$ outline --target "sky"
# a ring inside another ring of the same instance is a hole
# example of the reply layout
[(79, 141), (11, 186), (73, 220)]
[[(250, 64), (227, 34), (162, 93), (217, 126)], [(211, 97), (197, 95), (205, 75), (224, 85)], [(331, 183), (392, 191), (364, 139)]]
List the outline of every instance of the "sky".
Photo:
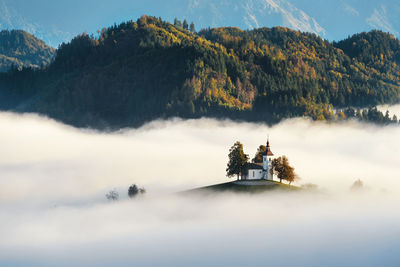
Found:
[[(105, 27), (121, 21), (138, 17), (143, 14), (134, 11), (145, 5), (149, 6), (145, 1), (134, 3), (129, 0), (119, 0), (112, 6), (108, 0), (90, 0), (80, 1), (76, 0), (62, 1), (40, 0), (33, 1), (17, 0), (4, 0), (8, 5), (17, 11), (22, 16), (28, 18), (33, 21), (40, 21), (40, 24), (54, 24), (61, 29), (65, 30), (69, 29), (73, 31), (82, 31), (86, 30), (94, 32), (97, 27)], [(120, 7), (126, 5), (123, 9)]]
[(152, 4), (145, 1), (117, 0), (112, 4), (107, 0), (90, 0), (80, 1), (76, 0), (62, 1), (40, 0), (33, 1), (19, 0), (0, 0), (7, 6), (12, 16), (12, 20), (16, 22), (14, 27), (32, 29), (31, 32), (43, 39), (52, 46), (57, 47), (62, 41), (67, 42), (78, 34), (85, 32), (90, 33), (94, 33), (104, 27), (108, 27), (114, 24), (129, 20), (136, 19), (144, 14), (144, 8), (148, 9), (152, 8)]
[[(208, 119), (155, 121), (137, 129), (125, 129), (118, 132), (104, 133), (87, 129), (81, 130), (32, 114), (20, 115), (2, 112), (0, 116), (0, 184), (0, 219), (0, 248), (0, 266), (161, 266), (244, 266), (400, 266), (400, 257), (396, 252), (400, 245), (400, 214), (396, 212), (400, 193), (399, 126), (380, 127), (351, 121), (340, 123), (323, 123), (300, 119), (288, 120), (272, 127), (263, 124), (241, 123)], [(202, 186), (230, 181), (225, 175), (228, 150), (237, 139), (244, 144), (245, 152), (253, 156), (259, 144), (264, 144), (269, 134), (273, 153), (277, 156), (286, 155), (301, 179), (296, 185), (311, 183), (318, 185), (319, 190), (307, 193), (248, 195), (219, 194), (182, 196), (176, 192)], [(128, 187), (134, 183), (147, 189), (147, 194), (131, 201), (127, 196)], [(120, 201), (110, 203), (104, 195), (111, 190), (119, 191)], [(351, 185), (360, 178), (365, 186), (357, 191), (350, 190)]]
[[(233, 1), (223, 0), (216, 1), (210, 0), (172, 0), (168, 1), (154, 0), (141, 1), (135, 0), (116, 0), (112, 1), (104, 0), (86, 0), (82, 1), (74, 0), (65, 1), (37, 0), (33, 1), (19, 0), (0, 0), (0, 28), (21, 28), (27, 30), (41, 38), (54, 47), (58, 46), (62, 41), (66, 42), (82, 32), (94, 33), (101, 28), (132, 19), (135, 20), (144, 14), (160, 17), (167, 21), (172, 22), (175, 17), (195, 22), (198, 30), (207, 27), (236, 26), (242, 28), (283, 26), (316, 33), (329, 40), (341, 40), (353, 34), (374, 29), (379, 29), (400, 36), (399, 20), (397, 15), (400, 11), (400, 4), (395, 0), (376, 0), (372, 1), (350, 0), (326, 0), (322, 1), (288, 0), (237, 0)], [(8, 16), (3, 17), (4, 13), (10, 13), (11, 25), (8, 21)]]

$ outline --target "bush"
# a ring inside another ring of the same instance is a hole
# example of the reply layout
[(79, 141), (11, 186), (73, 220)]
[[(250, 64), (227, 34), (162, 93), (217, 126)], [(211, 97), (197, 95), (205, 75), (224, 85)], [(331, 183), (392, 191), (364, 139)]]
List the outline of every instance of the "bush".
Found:
[(114, 189), (115, 190), (111, 190), (107, 195), (106, 193), (106, 198), (111, 201), (117, 201), (119, 199), (119, 195), (117, 191)]
[(133, 184), (129, 187), (128, 191), (128, 195), (130, 198), (134, 198), (135, 197), (139, 194), (145, 194), (146, 192), (147, 191), (143, 188), (137, 188), (139, 187), (135, 184)]

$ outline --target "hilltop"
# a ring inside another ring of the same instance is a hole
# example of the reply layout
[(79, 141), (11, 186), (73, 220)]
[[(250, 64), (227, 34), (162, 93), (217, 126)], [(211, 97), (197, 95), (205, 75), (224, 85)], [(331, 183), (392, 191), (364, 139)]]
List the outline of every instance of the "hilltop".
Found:
[(258, 181), (236, 181), (214, 185), (198, 188), (183, 192), (184, 193), (207, 193), (224, 192), (245, 193), (249, 193), (254, 194), (275, 191), (299, 191), (304, 189), (294, 186), (281, 183), (274, 181), (260, 180)]
[(103, 29), (98, 36), (79, 35), (70, 42), (60, 46), (52, 63), (41, 70), (26, 69), (0, 75), (0, 109), (21, 112), (38, 112), (78, 127), (92, 127), (102, 129), (117, 129), (123, 127), (138, 126), (153, 119), (177, 116), (184, 118), (212, 117), (275, 123), (284, 118), (307, 116), (320, 120), (332, 120), (347, 117), (344, 113), (336, 114), (334, 110), (349, 107), (361, 108), (381, 104), (397, 103), (400, 98), (400, 42), (392, 35), (379, 31), (357, 34), (344, 41), (332, 43), (322, 39), (314, 34), (300, 32), (281, 27), (257, 29), (246, 31), (231, 27), (207, 29), (194, 33), (181, 25), (174, 25), (158, 18), (143, 16), (136, 21), (131, 21)]
[(39, 68), (50, 63), (55, 55), (55, 49), (48, 46), (42, 41), (37, 38), (33, 35), (21, 30), (13, 30), (11, 31), (5, 30), (0, 32), (0, 72), (5, 72), (11, 69), (11, 67), (22, 68), (22, 67)]

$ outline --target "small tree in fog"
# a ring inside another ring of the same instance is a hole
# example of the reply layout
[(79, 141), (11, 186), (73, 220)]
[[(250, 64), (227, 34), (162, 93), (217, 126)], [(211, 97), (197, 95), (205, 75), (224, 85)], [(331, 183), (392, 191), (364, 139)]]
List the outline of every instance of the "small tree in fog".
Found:
[(318, 190), (318, 185), (311, 183), (306, 183), (308, 184), (304, 184), (301, 186), (302, 188), (310, 191), (314, 191)]
[(136, 184), (134, 184), (130, 186), (128, 190), (128, 196), (131, 198), (136, 197), (139, 192), (139, 190)]
[(355, 181), (352, 185), (350, 189), (352, 190), (350, 191), (360, 191), (364, 189), (364, 183), (359, 179)]
[(135, 184), (133, 184), (129, 187), (128, 191), (128, 195), (130, 198), (134, 198), (135, 197), (139, 194), (145, 194), (146, 192), (147, 191), (143, 188), (137, 188), (139, 187)]
[(139, 191), (140, 194), (145, 194), (147, 192), (145, 188), (140, 188)]
[(116, 189), (112, 190), (108, 193), (106, 194), (106, 198), (111, 201), (117, 201), (119, 199), (119, 195), (117, 191), (115, 190)]

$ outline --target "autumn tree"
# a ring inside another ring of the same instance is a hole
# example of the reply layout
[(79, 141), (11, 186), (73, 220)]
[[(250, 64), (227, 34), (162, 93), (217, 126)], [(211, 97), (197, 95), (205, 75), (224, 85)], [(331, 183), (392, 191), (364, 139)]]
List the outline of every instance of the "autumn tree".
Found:
[(227, 176), (230, 177), (237, 175), (237, 179), (239, 179), (239, 176), (243, 174), (245, 170), (245, 166), (248, 161), (248, 155), (244, 153), (243, 146), (238, 140), (234, 145), (230, 148), (228, 158), (229, 156), (229, 160), (228, 162), (226, 172), (227, 170)]
[(258, 148), (254, 158), (252, 160), (253, 163), (262, 163), (263, 161), (263, 155), (265, 154), (266, 150), (266, 146), (264, 145), (260, 145), (259, 148)]
[(272, 169), (273, 171), (277, 176), (280, 180), (281, 183), (283, 179), (289, 182), (289, 184), (290, 184), (298, 179), (299, 179), (297, 175), (294, 171), (294, 167), (291, 166), (287, 157), (283, 156), (272, 160)]
[(139, 192), (140, 194), (144, 194), (148, 192), (147, 191), (145, 188), (139, 188)]

